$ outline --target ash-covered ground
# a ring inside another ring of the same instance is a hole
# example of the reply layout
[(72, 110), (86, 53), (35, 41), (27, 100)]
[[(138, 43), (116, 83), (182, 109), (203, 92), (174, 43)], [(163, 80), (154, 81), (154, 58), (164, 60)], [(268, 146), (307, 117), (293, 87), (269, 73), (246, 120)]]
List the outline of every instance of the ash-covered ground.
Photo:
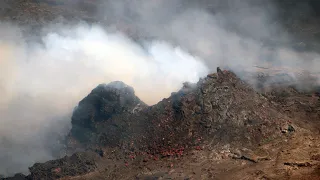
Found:
[(0, 137), (0, 174), (7, 179), (320, 179), (320, 130), (319, 71), (318, 8), (316, 1), (288, 1), (264, 0), (227, 1), (213, 0), (103, 1), (99, 0), (55, 1), (18, 0), (12, 1), (0, 0), (0, 7)]

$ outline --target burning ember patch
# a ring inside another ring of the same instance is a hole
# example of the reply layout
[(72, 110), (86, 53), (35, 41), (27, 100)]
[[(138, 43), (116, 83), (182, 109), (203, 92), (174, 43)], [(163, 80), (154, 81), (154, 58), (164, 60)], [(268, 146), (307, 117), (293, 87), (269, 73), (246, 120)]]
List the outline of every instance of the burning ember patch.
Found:
[(54, 173), (60, 173), (61, 172), (61, 168), (56, 168), (52, 170)]

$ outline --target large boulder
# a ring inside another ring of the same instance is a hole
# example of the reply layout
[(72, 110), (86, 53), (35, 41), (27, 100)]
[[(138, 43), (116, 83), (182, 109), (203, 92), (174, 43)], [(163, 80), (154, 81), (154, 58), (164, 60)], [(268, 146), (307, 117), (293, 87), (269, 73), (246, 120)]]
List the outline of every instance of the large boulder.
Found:
[(98, 130), (100, 125), (98, 124), (107, 124), (108, 129), (105, 129), (108, 133), (117, 132), (119, 126), (116, 124), (122, 122), (113, 121), (114, 117), (121, 114), (126, 115), (132, 114), (140, 110), (141, 108), (146, 107), (146, 104), (139, 99), (135, 94), (133, 88), (119, 81), (115, 81), (108, 84), (101, 84), (96, 87), (89, 95), (79, 102), (79, 105), (75, 109), (72, 116), (72, 123), (71, 136), (77, 140), (82, 143), (87, 143), (94, 142), (99, 132)]

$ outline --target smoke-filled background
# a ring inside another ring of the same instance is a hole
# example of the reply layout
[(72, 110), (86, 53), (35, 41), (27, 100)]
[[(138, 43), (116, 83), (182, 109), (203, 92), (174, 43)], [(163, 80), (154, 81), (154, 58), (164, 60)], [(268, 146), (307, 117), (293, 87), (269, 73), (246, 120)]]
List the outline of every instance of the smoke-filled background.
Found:
[[(177, 91), (185, 81), (195, 82), (218, 66), (231, 68), (240, 75), (243, 68), (249, 71), (255, 71), (254, 66), (283, 66), (315, 73), (319, 70), (319, 53), (307, 49), (301, 50), (302, 42), (296, 46), (295, 36), (285, 28), (281, 22), (279, 8), (270, 1), (232, 0), (226, 1), (215, 0), (207, 1), (161, 0), (145, 1), (141, 0), (121, 1), (92, 1), (86, 4), (80, 1), (73, 1), (53, 1), (41, 2), (38, 8), (47, 8), (52, 6), (54, 13), (60, 6), (81, 8), (84, 6), (89, 8), (83, 19), (90, 17), (90, 22), (73, 20), (69, 22), (68, 17), (55, 16), (54, 21), (47, 22), (43, 19), (31, 20), (37, 13), (17, 12), (14, 18), (4, 18), (0, 24), (0, 174), (9, 175), (18, 172), (28, 173), (28, 167), (34, 163), (56, 158), (64, 146), (58, 141), (63, 139), (70, 129), (70, 118), (73, 109), (81, 99), (99, 84), (116, 80), (120, 80), (134, 87), (136, 93), (142, 100), (151, 105), (170, 95), (172, 91)], [(1, 1), (0, 5), (3, 16), (13, 13), (15, 6), (6, 1)], [(303, 3), (303, 13), (311, 13), (312, 9)], [(20, 19), (24, 23), (15, 20)]]

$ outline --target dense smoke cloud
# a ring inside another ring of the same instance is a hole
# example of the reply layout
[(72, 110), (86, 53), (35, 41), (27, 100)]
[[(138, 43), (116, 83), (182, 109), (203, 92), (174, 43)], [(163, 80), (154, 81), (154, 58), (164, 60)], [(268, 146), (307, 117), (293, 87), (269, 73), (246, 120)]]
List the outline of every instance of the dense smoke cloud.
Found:
[[(214, 70), (218, 66), (230, 67), (233, 71), (240, 73), (242, 69), (253, 71), (258, 70), (253, 66), (272, 67), (285, 67), (290, 68), (290, 71), (298, 71), (307, 70), (311, 73), (315, 73), (318, 71), (319, 59), (319, 54), (310, 52), (298, 52), (292, 49), (295, 44), (293, 35), (287, 33), (287, 31), (281, 24), (279, 14), (279, 10), (272, 1), (256, 0), (235, 1), (231, 0), (224, 1), (220, 0), (206, 0), (194, 2), (190, 1), (176, 0), (169, 1), (165, 0), (151, 1), (135, 0), (137, 1), (117, 1), (107, 2), (100, 10), (98, 14), (109, 24), (115, 24), (121, 29), (135, 36), (139, 36), (158, 39), (163, 39), (167, 41), (181, 46), (192, 53), (202, 58), (210, 70)], [(300, 9), (299, 14), (307, 14), (310, 10), (305, 3), (302, 10)], [(295, 8), (291, 14), (297, 14), (298, 12)], [(298, 44), (303, 47), (303, 41)]]
[[(0, 173), (6, 173), (19, 172), (36, 162), (53, 158), (52, 151), (57, 142), (53, 142), (67, 133), (70, 121), (70, 114), (74, 106), (95, 87), (101, 83), (107, 83), (111, 81), (120, 80), (134, 87), (137, 95), (147, 103), (153, 104), (170, 95), (172, 91), (178, 90), (185, 81), (195, 82), (202, 76), (208, 73), (206, 66), (197, 58), (170, 44), (160, 41), (145, 42), (144, 47), (136, 43), (121, 33), (110, 33), (97, 26), (92, 26), (81, 24), (70, 29), (59, 28), (57, 32), (50, 32), (42, 38), (43, 44), (24, 42), (23, 38), (13, 39), (4, 39), (0, 41), (1, 52), (0, 56), (1, 62), (1, 79), (0, 84), (2, 97), (0, 103), (0, 134), (2, 138), (0, 142), (0, 160), (7, 163), (0, 166)], [(1, 29), (10, 35), (13, 29), (6, 27)]]
[[(293, 51), (288, 45), (290, 41), (290, 36), (282, 32), (281, 26), (271, 24), (276, 10), (272, 5), (263, 7), (255, 5), (248, 1), (225, 1), (228, 6), (213, 13), (199, 4), (196, 6), (186, 5), (186, 1), (174, 0), (140, 1), (108, 1), (98, 9), (97, 14), (103, 25), (89, 25), (81, 22), (77, 26), (65, 24), (52, 24), (44, 29), (40, 38), (42, 42), (32, 42), (24, 40), (28, 35), (20, 33), (23, 27), (7, 23), (0, 24), (0, 91), (1, 95), (0, 104), (0, 174), (11, 174), (17, 172), (27, 172), (27, 167), (36, 162), (42, 162), (55, 157), (62, 146), (58, 141), (67, 134), (70, 127), (70, 117), (73, 107), (98, 84), (116, 80), (120, 80), (134, 87), (137, 95), (148, 104), (154, 104), (174, 91), (178, 90), (183, 82), (188, 81), (194, 82), (218, 66), (228, 67), (237, 72), (244, 68), (253, 71), (253, 65), (284, 65), (291, 68), (306, 68), (310, 71), (316, 71), (319, 57), (318, 53), (303, 53)], [(272, 44), (275, 38), (280, 44), (271, 46), (266, 44)]]

